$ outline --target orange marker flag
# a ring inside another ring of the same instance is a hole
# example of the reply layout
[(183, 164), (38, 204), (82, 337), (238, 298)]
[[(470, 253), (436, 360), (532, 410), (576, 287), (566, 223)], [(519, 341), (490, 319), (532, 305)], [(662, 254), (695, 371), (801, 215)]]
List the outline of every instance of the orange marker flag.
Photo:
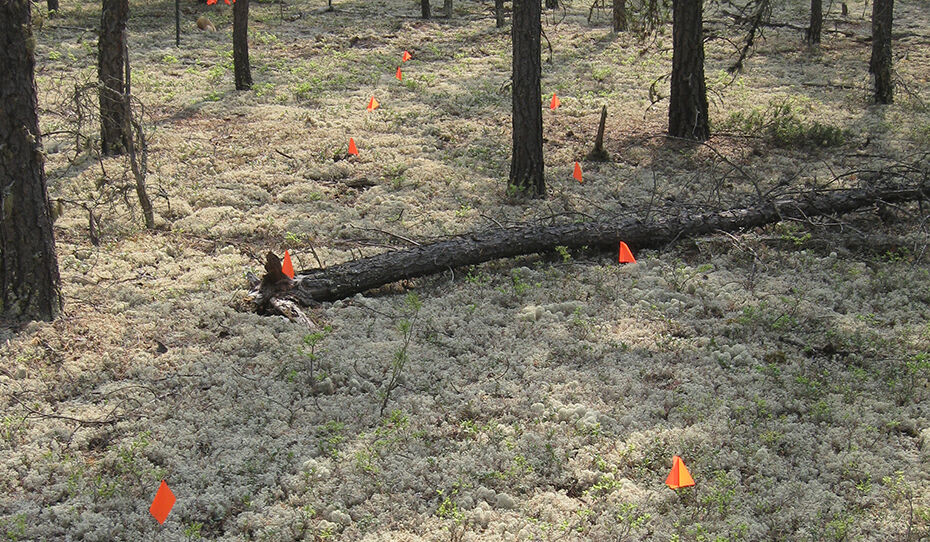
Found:
[(695, 483), (684, 463), (678, 455), (673, 456), (673, 464), (672, 469), (665, 482), (672, 490), (695, 485)]
[(348, 154), (358, 156), (359, 154), (356, 144), (354, 141), (354, 139), (350, 137), (348, 149)]
[(573, 178), (577, 180), (580, 183), (584, 182), (583, 181), (582, 172), (580, 164), (576, 161), (574, 167)]
[(150, 512), (160, 524), (164, 523), (167, 517), (176, 501), (176, 497), (170, 489), (163, 479), (150, 507)]
[(395, 76), (398, 80), (402, 80), (402, 74), (400, 66), (399, 68), (398, 66)]
[(629, 248), (625, 242), (620, 241), (619, 246), (619, 263), (636, 263), (635, 257), (632, 254)]
[(289, 278), (294, 279), (295, 275), (294, 270), (288, 250), (286, 250), (284, 256), (282, 266), (282, 273), (289, 277)]
[(553, 95), (550, 104), (550, 110), (554, 110), (560, 106), (560, 101), (556, 93), (553, 93)]
[(379, 102), (376, 100), (374, 96), (372, 96), (367, 106), (367, 111), (372, 111), (376, 109), (380, 106)]
[(402, 62), (405, 62), (411, 59), (411, 56), (409, 52), (405, 50), (402, 55)]

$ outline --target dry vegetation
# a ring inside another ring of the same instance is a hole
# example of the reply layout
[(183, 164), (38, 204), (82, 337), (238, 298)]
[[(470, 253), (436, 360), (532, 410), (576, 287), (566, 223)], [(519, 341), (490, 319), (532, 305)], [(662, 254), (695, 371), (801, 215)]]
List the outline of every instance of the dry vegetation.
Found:
[[(398, 288), (315, 308), (313, 332), (280, 317), (257, 316), (245, 301), (247, 271), (259, 272), (264, 251), (291, 249), (298, 269), (333, 264), (405, 243), (526, 220), (583, 220), (597, 216), (739, 205), (761, 192), (854, 186), (878, 169), (916, 163), (905, 175), (927, 175), (921, 153), (930, 150), (930, 23), (924, 1), (902, 0), (896, 6), (898, 101), (888, 108), (869, 105), (867, 6), (853, 1), (845, 19), (831, 6), (822, 48), (807, 51), (797, 30), (770, 28), (736, 77), (726, 73), (734, 52), (720, 11), (708, 6), (707, 72), (715, 137), (705, 146), (663, 139), (666, 101), (650, 106), (650, 86), (671, 68), (669, 28), (646, 41), (609, 31), (606, 11), (587, 23), (588, 3), (565, 2), (565, 9), (547, 13), (543, 94), (559, 93), (563, 107), (544, 115), (549, 198), (517, 202), (504, 193), (509, 155), (509, 35), (495, 28), (490, 3), (460, 2), (452, 20), (420, 21), (413, 1), (335, 1), (336, 12), (320, 13), (321, 2), (252, 3), (252, 92), (232, 90), (231, 9), (184, 2), (183, 48), (173, 48), (172, 2), (133, 2), (130, 27), (134, 93), (144, 105), (149, 144), (148, 177), (161, 229), (146, 232), (132, 200), (126, 163), (75, 146), (75, 86), (93, 80), (99, 1), (62, 0), (62, 12), (38, 31), (37, 66), (51, 196), (65, 204), (55, 229), (67, 309), (55, 323), (0, 330), (0, 536), (10, 540), (927, 540), (930, 535), (930, 306), (926, 217), (918, 206), (886, 207), (852, 216), (692, 240), (637, 254), (638, 265), (618, 266), (615, 255), (569, 251), (460, 269)], [(572, 164), (590, 150), (601, 105), (608, 105), (607, 163), (584, 162), (585, 184), (571, 180)], [(164, 527), (146, 511), (162, 477), (179, 498)], [(698, 484), (676, 493), (663, 485), (673, 454), (682, 455)], [(776, 8), (776, 21), (805, 25), (805, 2)], [(199, 34), (193, 21), (206, 12), (219, 31)], [(401, 83), (393, 75), (404, 49), (413, 53)], [(88, 209), (95, 213), (99, 247), (89, 240)], [(345, 159), (350, 135), (359, 144), (360, 158)], [(363, 108), (372, 94), (383, 106), (369, 115)]]

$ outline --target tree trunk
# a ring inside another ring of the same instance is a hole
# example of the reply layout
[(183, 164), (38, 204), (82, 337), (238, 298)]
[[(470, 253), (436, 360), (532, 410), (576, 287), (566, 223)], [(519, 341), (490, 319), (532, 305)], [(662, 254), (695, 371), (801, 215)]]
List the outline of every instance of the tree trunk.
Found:
[(265, 266), (266, 274), (250, 293), (260, 312), (270, 311), (276, 299), (291, 299), (304, 306), (345, 298), (386, 284), (506, 257), (550, 251), (557, 247), (602, 247), (615, 250), (621, 240), (634, 249), (656, 248), (686, 237), (759, 227), (786, 219), (806, 219), (817, 216), (847, 213), (876, 203), (912, 201), (930, 196), (929, 185), (837, 191), (811, 195), (805, 198), (768, 201), (754, 207), (696, 214), (685, 214), (648, 222), (635, 218), (546, 226), (534, 224), (474, 233), (431, 244), (376, 255), (327, 268), (301, 272), (292, 281), (282, 273), (280, 260), (269, 252)]
[(872, 51), (870, 65), (870, 73), (874, 75), (875, 102), (881, 104), (893, 104), (892, 55), (891, 49), (893, 10), (893, 0), (873, 0), (872, 27)]
[(504, 0), (495, 0), (495, 9), (496, 27), (501, 28), (505, 25), (504, 10)]
[(811, 8), (810, 25), (807, 32), (807, 40), (809, 45), (816, 45), (820, 44), (821, 40), (822, 24), (823, 20), (822, 13), (822, 0), (811, 0)]
[(453, 10), (453, 0), (444, 0), (443, 5), (444, 9), (444, 14), (446, 18), (451, 18)]
[(129, 135), (123, 128), (128, 125), (128, 112), (124, 97), (125, 90), (124, 57), (126, 34), (126, 27), (129, 11), (129, 0), (103, 0), (100, 35), (98, 43), (98, 78), (100, 86), (101, 150), (104, 155), (118, 155), (125, 151)]
[(626, 0), (613, 0), (613, 10), (612, 15), (613, 28), (615, 32), (627, 31), (626, 2)]
[(513, 56), (512, 65), (513, 152), (508, 189), (513, 192), (542, 197), (545, 193), (543, 149), (541, 90), (541, 0), (514, 0), (512, 27)]
[(421, 17), (424, 19), (429, 19), (431, 15), (430, 10), (430, 4), (429, 0), (421, 0)]
[(47, 0), (47, 8), (50, 14), (53, 12), (57, 12), (59, 9), (59, 0)]
[(703, 141), (709, 138), (708, 107), (704, 74), (704, 58), (702, 28), (702, 0), (673, 0), (673, 59), (669, 113), (669, 133), (673, 136)]
[(34, 75), (34, 41), (31, 24), (31, 3), (27, 0), (8, 0), (0, 3), (0, 71), (3, 75), (0, 79), (0, 318), (52, 320), (61, 310), (60, 280), (56, 255), (37, 112), (37, 98)]
[(252, 83), (248, 52), (248, 20), (249, 0), (238, 0), (234, 3), (233, 12), (234, 21), (233, 34), (233, 52), (235, 79), (235, 86), (236, 90), (247, 90), (251, 89)]

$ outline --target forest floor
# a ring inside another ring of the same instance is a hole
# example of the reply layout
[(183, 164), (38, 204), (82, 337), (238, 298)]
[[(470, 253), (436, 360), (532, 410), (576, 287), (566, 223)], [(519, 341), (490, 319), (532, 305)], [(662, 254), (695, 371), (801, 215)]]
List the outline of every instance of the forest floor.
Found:
[[(870, 105), (868, 6), (853, 0), (846, 17), (830, 6), (821, 47), (808, 50), (800, 30), (767, 27), (739, 75), (728, 74), (740, 36), (717, 6), (707, 6), (706, 69), (714, 137), (704, 146), (665, 139), (667, 98), (651, 105), (650, 88), (667, 97), (671, 55), (670, 27), (645, 40), (609, 29), (608, 12), (576, 1), (544, 14), (543, 97), (558, 92), (562, 107), (544, 112), (548, 198), (525, 202), (506, 195), (510, 147), (510, 28), (495, 29), (491, 3), (460, 2), (451, 19), (419, 20), (417, 2), (336, 0), (333, 13), (303, 0), (251, 4), (252, 91), (233, 90), (230, 7), (183, 3), (182, 48), (175, 48), (172, 2), (133, 2), (129, 33), (133, 93), (144, 106), (148, 140), (148, 179), (160, 229), (143, 230), (125, 158), (99, 159), (74, 131), (93, 141), (95, 96), (81, 86), (94, 80), (99, 2), (61, 0), (62, 11), (37, 30), (37, 75), (50, 195), (65, 209), (55, 228), (65, 303), (62, 319), (0, 330), (0, 534), (11, 540), (925, 540), (930, 539), (930, 280), (926, 210), (905, 206), (680, 241), (661, 250), (634, 250), (639, 263), (619, 266), (616, 253), (565, 250), (459, 269), (312, 309), (316, 330), (250, 310), (246, 272), (260, 273), (263, 253), (291, 251), (298, 269), (309, 269), (449, 235), (529, 221), (554, 222), (740, 206), (763, 194), (858, 186), (880, 168), (913, 176), (930, 144), (930, 15), (923, 0), (897, 1), (894, 51), (898, 84), (895, 105)], [(178, 499), (163, 526), (148, 511), (162, 478)], [(607, 106), (606, 163), (587, 162), (602, 104)], [(664, 484), (675, 454), (682, 457), (697, 484), (674, 492)], [(805, 27), (807, 3), (795, 2), (774, 12), (772, 20)], [(198, 32), (193, 21), (205, 13), (219, 31)], [(571, 179), (575, 160), (583, 165), (584, 183)], [(371, 95), (382, 105), (372, 113), (364, 109)], [(413, 55), (394, 78), (404, 49)], [(345, 156), (350, 136), (360, 156)], [(100, 245), (91, 243), (89, 210)]]

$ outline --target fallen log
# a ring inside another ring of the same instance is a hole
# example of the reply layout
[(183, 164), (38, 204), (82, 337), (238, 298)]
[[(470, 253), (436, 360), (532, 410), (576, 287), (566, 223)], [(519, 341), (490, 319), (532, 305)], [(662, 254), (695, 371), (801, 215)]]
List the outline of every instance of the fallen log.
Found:
[(715, 212), (684, 214), (646, 221), (636, 218), (555, 225), (528, 225), (477, 232), (437, 242), (371, 256), (326, 268), (305, 271), (290, 279), (282, 273), (280, 260), (273, 253), (268, 253), (265, 265), (266, 274), (250, 293), (260, 312), (278, 312), (282, 301), (303, 306), (312, 306), (324, 301), (333, 301), (398, 281), (501, 258), (550, 251), (557, 246), (578, 247), (617, 247), (621, 239), (635, 250), (659, 247), (684, 237), (698, 236), (720, 231), (733, 231), (767, 225), (786, 219), (806, 219), (818, 216), (843, 214), (881, 202), (894, 203), (919, 200), (930, 194), (930, 183), (892, 186), (813, 193), (803, 198), (774, 199), (755, 206)]

